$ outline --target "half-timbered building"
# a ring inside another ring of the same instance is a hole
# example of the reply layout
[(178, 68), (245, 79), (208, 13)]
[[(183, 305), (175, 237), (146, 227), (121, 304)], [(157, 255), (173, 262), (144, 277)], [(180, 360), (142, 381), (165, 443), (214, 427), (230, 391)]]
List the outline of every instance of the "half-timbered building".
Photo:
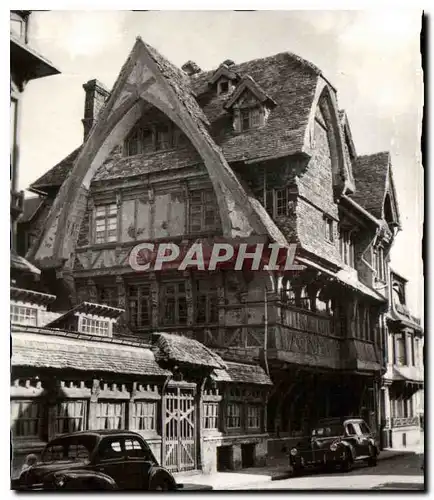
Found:
[[(174, 470), (232, 468), (259, 463), (274, 449), (281, 449), (282, 440), (302, 435), (316, 417), (361, 413), (377, 427), (381, 377), (385, 367), (385, 326), (389, 252), (400, 224), (389, 154), (357, 156), (347, 116), (338, 108), (336, 90), (316, 66), (288, 52), (239, 64), (226, 60), (215, 70), (203, 71), (191, 60), (179, 69), (139, 38), (110, 92), (95, 79), (85, 84), (84, 142), (73, 152), (30, 186), (41, 199), (34, 214), (29, 214), (21, 236), (29, 258), (42, 269), (41, 286), (57, 296), (50, 308), (59, 311), (81, 311), (86, 303), (123, 311), (110, 335), (100, 329), (98, 340), (86, 340), (89, 331), (67, 341), (71, 346), (87, 342), (128, 343), (128, 349), (151, 356), (158, 376), (101, 363), (97, 375), (90, 368), (79, 378), (80, 362), (74, 366), (73, 386), (87, 391), (89, 429), (100, 425), (107, 406), (95, 407), (95, 391), (118, 404), (110, 388), (114, 383), (128, 409), (118, 426), (150, 421), (149, 412), (155, 415), (155, 437), (162, 463)], [(220, 270), (211, 272), (173, 269), (134, 271), (129, 264), (130, 251), (141, 242), (170, 242), (185, 246), (199, 241), (209, 245), (224, 238), (232, 240), (251, 238), (264, 244), (297, 245), (295, 260), (304, 270), (271, 272)], [(149, 385), (159, 402), (154, 411), (145, 396), (140, 410), (135, 408), (135, 389)], [(59, 377), (66, 388), (73, 375)], [(96, 349), (85, 349), (89, 357), (97, 356)], [(110, 415), (118, 415), (119, 408), (113, 405)], [(106, 379), (109, 388), (99, 392)]]

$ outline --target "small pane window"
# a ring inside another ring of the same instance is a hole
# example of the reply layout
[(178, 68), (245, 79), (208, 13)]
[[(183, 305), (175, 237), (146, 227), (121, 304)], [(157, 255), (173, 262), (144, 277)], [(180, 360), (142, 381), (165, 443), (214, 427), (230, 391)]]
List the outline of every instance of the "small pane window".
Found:
[(10, 306), (10, 320), (12, 324), (30, 325), (35, 326), (37, 325), (37, 310), (38, 309), (22, 305), (12, 304)]
[(204, 429), (218, 429), (218, 418), (219, 402), (204, 402), (203, 407), (203, 425)]
[(37, 400), (13, 400), (10, 402), (11, 416), (11, 429), (14, 437), (36, 437), (40, 436), (43, 413), (43, 403)]
[(62, 434), (85, 430), (87, 402), (84, 400), (72, 400), (70, 401), (63, 401), (58, 403), (56, 407), (56, 434)]
[(333, 227), (333, 221), (330, 217), (325, 217), (324, 220), (324, 225), (325, 239), (330, 242), (334, 242)]
[(97, 429), (101, 430), (108, 429), (112, 429), (119, 430), (124, 428), (125, 407), (125, 403), (121, 402), (98, 402), (96, 408), (96, 419)]
[(260, 428), (260, 422), (261, 408), (258, 406), (249, 405), (248, 407), (247, 418), (247, 427), (250, 428), (256, 428), (254, 429)]
[(112, 204), (96, 206), (95, 211), (95, 243), (117, 242), (117, 212), (118, 210), (116, 202)]
[(105, 336), (109, 336), (109, 321), (105, 320), (96, 319), (88, 317), (82, 317), (81, 326), (81, 332), (91, 335)]
[(156, 403), (152, 401), (136, 401), (133, 406), (132, 425), (132, 430), (156, 431)]
[(185, 288), (184, 283), (162, 283), (161, 288), (161, 295), (163, 308), (162, 311), (163, 315), (161, 320), (164, 325), (185, 324), (187, 323), (187, 306)]
[(227, 427), (228, 429), (235, 428), (240, 428), (241, 426), (241, 405), (238, 403), (229, 403), (227, 406)]

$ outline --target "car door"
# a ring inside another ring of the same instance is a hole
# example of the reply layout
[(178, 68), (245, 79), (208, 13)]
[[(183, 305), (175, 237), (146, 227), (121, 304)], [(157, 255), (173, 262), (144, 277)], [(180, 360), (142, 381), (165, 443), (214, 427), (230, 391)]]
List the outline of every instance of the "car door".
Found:
[(135, 437), (127, 437), (125, 440), (125, 480), (127, 483), (126, 489), (143, 490), (149, 490), (149, 474), (151, 469), (155, 462), (154, 456), (145, 442)]
[(355, 440), (356, 458), (368, 455), (369, 441), (367, 437), (363, 433), (360, 426), (360, 422), (353, 422), (352, 424), (355, 431)]
[(364, 421), (360, 421), (359, 424), (360, 429), (362, 434), (364, 450), (368, 456), (369, 452), (370, 454), (370, 447), (373, 440), (375, 443), (375, 439), (374, 434), (368, 426)]
[(345, 424), (345, 441), (349, 442), (352, 446), (354, 450), (355, 454), (355, 459), (359, 453), (358, 450), (358, 445), (359, 445), (358, 441), (357, 432), (356, 430), (353, 422), (348, 422), (346, 423)]
[(119, 489), (125, 489), (126, 485), (124, 470), (124, 464), (125, 460), (124, 453), (124, 438), (120, 437), (104, 437), (100, 442), (95, 462), (95, 470), (106, 474), (114, 479)]

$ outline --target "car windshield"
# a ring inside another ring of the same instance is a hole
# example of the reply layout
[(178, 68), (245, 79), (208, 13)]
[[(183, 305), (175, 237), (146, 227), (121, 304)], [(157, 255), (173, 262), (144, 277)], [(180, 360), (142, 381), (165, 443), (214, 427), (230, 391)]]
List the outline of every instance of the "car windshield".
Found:
[(90, 456), (97, 442), (97, 436), (74, 436), (72, 437), (55, 439), (47, 445), (43, 453), (41, 461), (45, 463), (63, 461), (86, 461), (90, 459)]
[(312, 430), (312, 437), (323, 437), (338, 436), (343, 434), (343, 427), (340, 425), (325, 425), (323, 426), (317, 427)]

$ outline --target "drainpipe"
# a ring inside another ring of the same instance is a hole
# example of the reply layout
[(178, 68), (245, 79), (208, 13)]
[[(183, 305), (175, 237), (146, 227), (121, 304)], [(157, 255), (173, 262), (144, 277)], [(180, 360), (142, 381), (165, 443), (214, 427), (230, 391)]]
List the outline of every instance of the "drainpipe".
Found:
[(267, 287), (265, 287), (264, 304), (264, 362), (267, 375), (270, 377), (270, 375), (268, 363), (268, 304)]

